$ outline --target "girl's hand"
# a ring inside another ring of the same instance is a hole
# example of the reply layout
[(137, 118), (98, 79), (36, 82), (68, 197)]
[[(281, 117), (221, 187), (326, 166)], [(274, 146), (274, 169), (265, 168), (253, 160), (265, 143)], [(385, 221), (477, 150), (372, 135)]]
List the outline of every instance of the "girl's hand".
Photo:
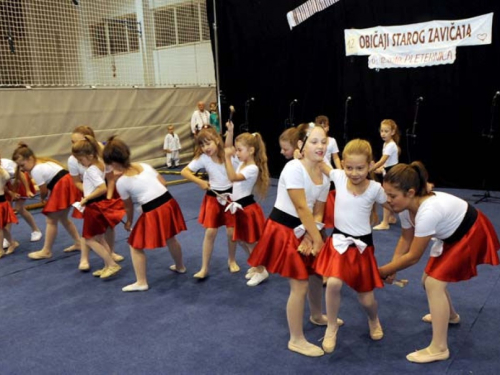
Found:
[(81, 199), (80, 204), (81, 206), (85, 206), (85, 205), (87, 202), (88, 201), (87, 198), (86, 199), (85, 197)]
[(326, 175), (328, 177), (330, 172), (333, 168), (328, 165), (328, 164), (323, 161), (319, 163), (319, 167), (322, 173)]
[(29, 191), (27, 193), (27, 197), (29, 198), (33, 198), (35, 195), (33, 192)]
[(375, 168), (375, 173), (378, 174), (383, 174), (385, 170), (386, 169), (382, 166), (383, 167), (380, 167), (376, 169)]
[(21, 195), (19, 193), (13, 192), (11, 190), (10, 194), (13, 201), (15, 201), (21, 198)]
[(308, 235), (306, 234), (302, 239), (302, 240), (298, 247), (298, 251), (302, 254), (304, 255), (308, 255), (312, 249), (312, 241)]
[(124, 225), (124, 229), (127, 231), (131, 231), (131, 229), (132, 223), (130, 221), (126, 221)]
[(198, 184), (201, 189), (204, 190), (209, 190), (210, 188), (209, 182), (204, 180), (203, 180)]
[(301, 154), (299, 149), (295, 149), (293, 153), (293, 158), (295, 159), (299, 159), (299, 160), (303, 158), (303, 155)]
[(311, 255), (316, 256), (320, 253), (321, 250), (324, 245), (324, 241), (320, 238), (319, 240), (313, 242), (312, 248), (311, 251)]
[(232, 121), (228, 121), (227, 123), (226, 121), (226, 127), (229, 132), (232, 132), (234, 129), (234, 125)]
[(228, 160), (229, 159), (233, 156), (234, 152), (233, 151), (233, 147), (225, 147), (224, 152), (225, 150), (225, 156)]

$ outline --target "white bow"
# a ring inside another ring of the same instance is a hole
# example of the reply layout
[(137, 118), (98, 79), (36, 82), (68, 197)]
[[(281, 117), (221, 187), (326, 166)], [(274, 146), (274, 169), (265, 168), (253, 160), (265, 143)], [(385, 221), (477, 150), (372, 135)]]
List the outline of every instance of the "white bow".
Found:
[(224, 206), (228, 203), (230, 202), (229, 199), (230, 194), (228, 193), (225, 193), (221, 194), (217, 194), (217, 199), (218, 203)]
[(367, 246), (367, 244), (360, 240), (352, 237), (347, 237), (342, 234), (336, 233), (332, 235), (332, 240), (333, 246), (337, 251), (338, 253), (342, 254), (346, 252), (350, 245), (354, 244), (362, 254)]
[[(294, 228), (294, 233), (297, 238), (301, 238), (306, 232), (306, 230), (303, 224), (300, 225)], [(323, 228), (325, 224), (316, 222), (316, 226), (318, 229), (319, 230), (323, 229)]]
[(229, 205), (225, 208), (225, 212), (229, 210), (232, 213), (230, 214), (235, 214), (238, 209), (243, 210), (243, 208), (239, 203), (232, 201), (234, 202), (229, 203)]
[(442, 254), (443, 250), (443, 241), (434, 237), (430, 239), (434, 242), (431, 248), (430, 252), (430, 256), (433, 257), (438, 257)]

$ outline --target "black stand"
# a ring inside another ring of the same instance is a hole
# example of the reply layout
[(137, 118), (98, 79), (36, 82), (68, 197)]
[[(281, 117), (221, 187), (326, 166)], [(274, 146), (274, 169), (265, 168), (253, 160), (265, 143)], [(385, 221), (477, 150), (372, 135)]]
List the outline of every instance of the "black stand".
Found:
[(290, 103), (289, 108), (289, 116), (286, 120), (285, 118), (285, 129), (290, 128), (295, 126), (294, 121), (294, 111), (295, 105), (298, 101), (299, 100), (295, 99)]
[(411, 160), (410, 145), (410, 141), (409, 143), (410, 138), (413, 139), (413, 145), (415, 145), (416, 141), (416, 136), (417, 138), (416, 132), (418, 121), (419, 108), (420, 104), (423, 100), (423, 97), (420, 97), (416, 99), (415, 105), (415, 109), (414, 118), (411, 131), (409, 127), (406, 131), (407, 147), (408, 164), (409, 163), (411, 163), (412, 159)]
[(352, 99), (349, 95), (346, 99), (345, 103), (344, 122), (344, 136), (343, 134), (344, 142), (344, 147), (348, 142), (349, 138), (348, 137), (348, 125), (347, 127), (348, 121), (348, 114), (349, 104)]
[(249, 130), (249, 117), (248, 117), (251, 101), (252, 103), (255, 99), (252, 97), (245, 102), (245, 120), (244, 124), (240, 125), (240, 132), (248, 132)]
[[(495, 131), (494, 126), (494, 120), (496, 111), (497, 101), (498, 96), (500, 96), (500, 92), (496, 92), (493, 98), (491, 106), (490, 125), (489, 130), (483, 129), (481, 136), (488, 139), (487, 145), (485, 149), (485, 155), (490, 156), (493, 150), (493, 143)], [(489, 201), (494, 202), (500, 202), (500, 197), (495, 197), (491, 195), (488, 189), (488, 182), (487, 178), (488, 174), (484, 172), (484, 176), (482, 183), (482, 185), (485, 191), (482, 195), (472, 195), (475, 197), (481, 197), (473, 203), (476, 204)]]

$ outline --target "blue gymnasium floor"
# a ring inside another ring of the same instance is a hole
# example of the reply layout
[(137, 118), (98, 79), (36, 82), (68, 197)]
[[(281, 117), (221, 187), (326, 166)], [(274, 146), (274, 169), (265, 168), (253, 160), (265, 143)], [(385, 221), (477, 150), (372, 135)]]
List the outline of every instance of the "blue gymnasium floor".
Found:
[[(346, 322), (339, 332), (335, 353), (318, 358), (305, 357), (287, 350), (288, 333), (285, 308), (289, 290), (287, 281), (274, 274), (260, 286), (250, 288), (245, 285), (244, 273), (247, 267), (244, 251), (238, 248), (238, 260), (243, 271), (232, 275), (227, 268), (227, 249), (224, 231), (220, 231), (216, 241), (209, 278), (200, 282), (192, 277), (201, 265), (201, 246), (204, 230), (196, 221), (203, 192), (191, 183), (169, 186), (170, 190), (181, 206), (189, 230), (178, 235), (188, 272), (183, 276), (167, 270), (172, 261), (166, 248), (147, 252), (150, 291), (138, 293), (122, 293), (121, 288), (135, 280), (126, 242), (127, 234), (121, 225), (116, 229), (116, 250), (125, 256), (122, 271), (114, 278), (104, 281), (77, 270), (79, 254), (61, 252), (72, 240), (60, 226), (52, 260), (31, 261), (27, 253), (41, 248), (41, 243), (29, 243), (29, 227), (22, 221), (12, 229), (13, 234), (21, 244), (15, 253), (0, 259), (1, 337), (0, 374), (7, 374), (325, 374), (497, 374), (500, 367), (500, 300), (499, 287), (500, 267), (482, 266), (478, 277), (450, 287), (451, 295), (463, 322), (449, 329), (450, 360), (422, 365), (406, 362), (405, 355), (412, 351), (426, 346), (431, 336), (431, 327), (419, 319), (428, 312), (425, 293), (419, 283), (425, 260), (398, 275), (409, 280), (408, 287), (387, 286), (375, 292), (385, 336), (380, 342), (370, 341), (366, 319), (353, 291), (344, 286), (340, 315)], [(400, 229), (397, 223), (389, 231), (374, 232), (378, 264), (383, 264), (391, 258)], [(477, 205), (492, 221), (500, 234), (500, 203), (482, 202)], [(320, 342), (324, 329), (309, 323), (307, 306), (304, 321), (305, 336), (312, 342)], [(482, 191), (442, 189), (474, 202)], [(265, 213), (269, 213), (275, 200), (276, 179), (262, 205)], [(45, 229), (45, 219), (39, 210), (33, 210), (35, 218), (40, 227)], [(101, 261), (92, 254), (92, 270), (101, 268)], [(168, 180), (181, 178), (177, 176), (164, 176)], [(81, 220), (75, 224), (81, 229)]]

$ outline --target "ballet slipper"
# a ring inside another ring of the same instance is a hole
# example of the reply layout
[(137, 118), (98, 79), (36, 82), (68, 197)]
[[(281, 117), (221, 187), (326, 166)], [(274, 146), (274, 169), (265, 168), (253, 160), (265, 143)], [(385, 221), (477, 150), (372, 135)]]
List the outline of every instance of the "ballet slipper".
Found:
[(301, 354), (305, 356), (314, 357), (318, 357), (324, 355), (324, 351), (319, 347), (308, 342), (305, 342), (305, 343), (301, 345), (293, 344), (293, 343), (289, 341), (288, 344), (288, 349), (294, 352)]
[(448, 349), (442, 352), (434, 353), (430, 353), (429, 348), (424, 348), (426, 349), (419, 350), (409, 354), (406, 357), (408, 361), (416, 363), (428, 363), (438, 361), (447, 360), (450, 354)]
[(250, 280), (257, 271), (257, 267), (252, 267), (248, 269), (245, 276), (245, 279)]
[(325, 335), (323, 339), (322, 346), (323, 349), (325, 353), (332, 353), (335, 349), (337, 336), (338, 330), (338, 326), (333, 333), (328, 333), (328, 331), (325, 332)]
[(101, 275), (100, 276), (101, 279), (105, 279), (110, 277), (114, 275), (120, 271), (121, 270), (121, 266), (117, 264), (110, 266), (105, 268)]
[[(460, 323), (460, 319), (461, 321), (459, 314), (456, 314), (456, 316), (452, 318), (450, 316), (449, 320), (449, 324), (453, 324), (452, 325)], [(432, 319), (431, 314), (426, 314), (426, 315), (422, 317), (422, 321), (426, 322), (427, 323), (432, 323)]]
[(88, 262), (80, 262), (79, 266), (78, 267), (79, 270), (83, 272), (87, 272), (90, 271), (90, 266)]
[(19, 247), (19, 242), (13, 240), (10, 244), (6, 252), (5, 253), (6, 255), (11, 254), (14, 252), (17, 247)]
[(380, 322), (377, 318), (376, 322), (371, 322), (373, 321), (368, 320), (370, 333), (370, 336), (372, 340), (377, 341), (382, 339), (384, 335), (383, 330), (381, 326)]
[(67, 252), (80, 251), (80, 249), (79, 245), (72, 245), (68, 247), (63, 250), (63, 252)]
[(39, 250), (41, 251), (32, 252), (28, 254), (28, 257), (31, 259), (35, 260), (48, 259), (52, 257), (52, 253), (43, 251), (44, 250)]
[(208, 275), (208, 271), (205, 271), (201, 270), (192, 276), (195, 278), (201, 280), (205, 279)]
[[(325, 315), (322, 315), (321, 319), (319, 320), (312, 317), (314, 316), (310, 316), (310, 319), (309, 319), (312, 324), (319, 326), (325, 326), (328, 324), (327, 319)], [(340, 328), (340, 326), (344, 325), (344, 321), (342, 319), (338, 318), (337, 319), (337, 324)]]
[(390, 228), (390, 226), (385, 224), (382, 224), (382, 223), (378, 225), (373, 227), (373, 230), (389, 230)]
[(182, 274), (186, 273), (186, 267), (185, 267), (181, 269), (177, 269), (176, 265), (172, 265), (168, 268), (172, 271), (177, 273)]
[(231, 273), (235, 273), (240, 271), (240, 268), (236, 262), (229, 262), (228, 260), (228, 267)]
[(122, 290), (124, 292), (133, 292), (146, 291), (150, 288), (149, 287), (146, 283), (146, 285), (139, 285), (136, 283), (123, 287)]
[(107, 268), (102, 268), (104, 269), (97, 270), (92, 273), (93, 276), (96, 277), (100, 277), (105, 270)]
[(121, 255), (113, 252), (111, 255), (112, 259), (116, 262), (120, 262), (124, 260), (124, 257)]

